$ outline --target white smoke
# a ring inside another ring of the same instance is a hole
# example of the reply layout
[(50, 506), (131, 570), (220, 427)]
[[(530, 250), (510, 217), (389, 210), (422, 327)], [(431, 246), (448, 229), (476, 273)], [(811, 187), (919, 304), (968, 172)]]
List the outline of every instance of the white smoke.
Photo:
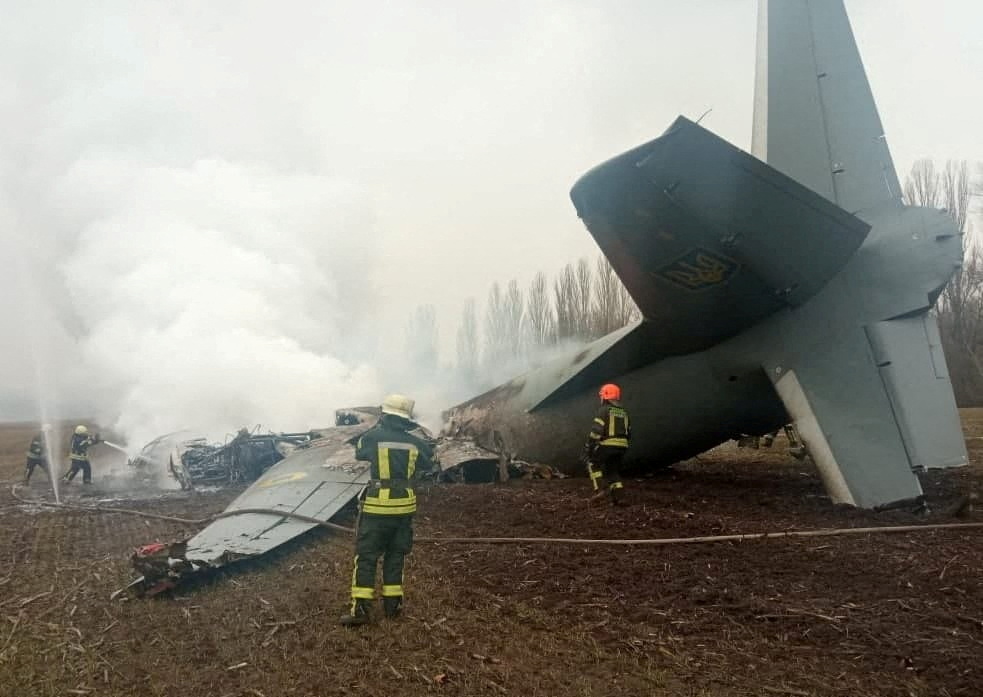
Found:
[(56, 203), (72, 211), (86, 210), (88, 221), (80, 231), (77, 250), (60, 267), (85, 329), (79, 343), (80, 356), (89, 371), (85, 382), (101, 412), (96, 417), (115, 426), (134, 446), (173, 429), (192, 427), (214, 437), (239, 426), (260, 423), (280, 430), (330, 424), (336, 407), (378, 400), (379, 385), (373, 370), (361, 362), (341, 359), (351, 348), (351, 328), (369, 308), (364, 287), (354, 285), (353, 268), (363, 267), (372, 251), (364, 200), (349, 186), (324, 177), (277, 173), (265, 167), (236, 165), (219, 160), (199, 161), (188, 167), (151, 167), (117, 158), (80, 160), (59, 183)]

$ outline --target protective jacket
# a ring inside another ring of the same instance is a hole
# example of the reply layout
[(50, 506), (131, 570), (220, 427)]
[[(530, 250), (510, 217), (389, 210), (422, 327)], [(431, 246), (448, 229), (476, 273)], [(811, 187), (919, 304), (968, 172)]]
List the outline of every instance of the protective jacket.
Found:
[(88, 448), (96, 442), (89, 434), (73, 434), (70, 447), (70, 460), (88, 461)]
[(623, 449), (628, 448), (631, 435), (628, 413), (619, 402), (612, 400), (604, 401), (595, 416), (591, 430), (588, 437), (588, 445), (590, 450), (595, 450), (598, 446)]
[(41, 434), (37, 434), (33, 438), (26, 454), (28, 459), (40, 461), (46, 459), (44, 444), (44, 440)]
[(423, 440), (407, 432), (415, 426), (411, 421), (385, 413), (376, 425), (361, 436), (357, 444), (356, 459), (371, 462), (371, 480), (364, 499), (362, 512), (366, 514), (387, 515), (410, 515), (417, 511), (416, 496), (412, 486), (412, 480), (417, 473), (431, 471), (434, 465), (432, 448)]

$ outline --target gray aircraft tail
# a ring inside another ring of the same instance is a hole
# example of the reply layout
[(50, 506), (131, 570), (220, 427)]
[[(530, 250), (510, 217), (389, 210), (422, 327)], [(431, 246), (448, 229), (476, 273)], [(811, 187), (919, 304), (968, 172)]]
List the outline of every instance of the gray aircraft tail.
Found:
[(901, 191), (885, 135), (842, 0), (760, 0), (752, 154), (846, 210), (864, 217), (862, 212), (890, 201), (900, 205)]

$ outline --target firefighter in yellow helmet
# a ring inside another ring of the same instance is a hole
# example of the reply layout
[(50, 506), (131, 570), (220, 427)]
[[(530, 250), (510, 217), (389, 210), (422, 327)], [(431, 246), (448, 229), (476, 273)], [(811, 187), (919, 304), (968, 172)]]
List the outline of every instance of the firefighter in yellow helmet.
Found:
[(377, 561), (382, 558), (382, 596), (385, 615), (394, 619), (400, 612), (403, 600), (403, 568), (405, 556), (411, 552), (413, 537), (412, 521), (416, 510), (416, 497), (413, 487), (414, 476), (433, 469), (433, 452), (430, 444), (408, 432), (417, 426), (413, 419), (414, 401), (402, 395), (394, 394), (386, 397), (381, 407), (382, 415), (378, 423), (361, 436), (356, 446), (356, 459), (371, 462), (370, 478), (361, 503), (352, 576), (350, 611), (339, 620), (344, 626), (357, 626), (369, 622), (374, 595)]
[(595, 492), (602, 493), (601, 486), (605, 483), (608, 496), (614, 505), (622, 504), (623, 485), (620, 475), (620, 465), (629, 446), (630, 428), (628, 413), (620, 403), (621, 391), (617, 385), (609, 383), (602, 386), (598, 393), (601, 405), (595, 415), (585, 448), (588, 471)]
[(85, 425), (78, 425), (75, 429), (70, 446), (70, 456), (71, 468), (63, 477), (64, 481), (71, 482), (78, 473), (82, 471), (84, 484), (91, 484), (91, 465), (89, 461), (88, 451), (90, 446), (102, 441), (98, 435), (92, 436)]

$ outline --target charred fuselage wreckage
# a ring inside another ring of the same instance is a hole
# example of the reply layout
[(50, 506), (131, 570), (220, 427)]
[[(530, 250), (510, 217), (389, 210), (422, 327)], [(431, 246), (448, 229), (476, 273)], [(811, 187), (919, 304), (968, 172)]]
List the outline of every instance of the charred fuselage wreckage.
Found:
[(186, 490), (201, 486), (220, 486), (243, 482), (252, 482), (295, 449), (310, 442), (317, 437), (317, 432), (291, 433), (252, 433), (243, 428), (225, 443), (210, 443), (204, 438), (189, 438), (178, 432), (162, 436), (147, 444), (128, 464), (137, 471), (150, 474), (165, 472)]
[(597, 341), (573, 356), (529, 373), (447, 412), (451, 430), (523, 457), (574, 469), (596, 402), (596, 388), (605, 381), (619, 382), (632, 420), (633, 440), (626, 464), (650, 469), (686, 459), (741, 434), (765, 434), (793, 421), (834, 502), (874, 508), (920, 498), (922, 490), (913, 470), (964, 465), (968, 459), (932, 306), (963, 257), (960, 231), (943, 211), (906, 205), (842, 0), (761, 0), (752, 153), (743, 152), (681, 116), (662, 136), (596, 167), (577, 182), (570, 194), (576, 210), (641, 310), (644, 319)]
[[(139, 548), (132, 556), (133, 567), (142, 575), (127, 588), (138, 595), (153, 595), (174, 587), (183, 580), (205, 571), (221, 568), (232, 562), (261, 555), (330, 519), (356, 498), (369, 479), (368, 463), (355, 460), (355, 445), (358, 439), (380, 417), (378, 408), (340, 409), (336, 415), (336, 426), (314, 431), (304, 442), (294, 443), (299, 434), (278, 434), (272, 440), (290, 442), (292, 451), (267, 468), (252, 485), (236, 498), (221, 516), (192, 538), (169, 544), (156, 543)], [(548, 466), (504, 459), (500, 453), (483, 449), (468, 439), (444, 436), (436, 437), (420, 426), (413, 433), (434, 445), (439, 469), (436, 478), (443, 481), (458, 482), (492, 481), (506, 477), (552, 477), (558, 474)], [(240, 434), (239, 449), (254, 442), (264, 445), (259, 450), (266, 459), (272, 458), (268, 446), (269, 438)], [(208, 457), (228, 457), (227, 445), (207, 451)], [(193, 448), (177, 449), (171, 446), (171, 453), (193, 452)]]

